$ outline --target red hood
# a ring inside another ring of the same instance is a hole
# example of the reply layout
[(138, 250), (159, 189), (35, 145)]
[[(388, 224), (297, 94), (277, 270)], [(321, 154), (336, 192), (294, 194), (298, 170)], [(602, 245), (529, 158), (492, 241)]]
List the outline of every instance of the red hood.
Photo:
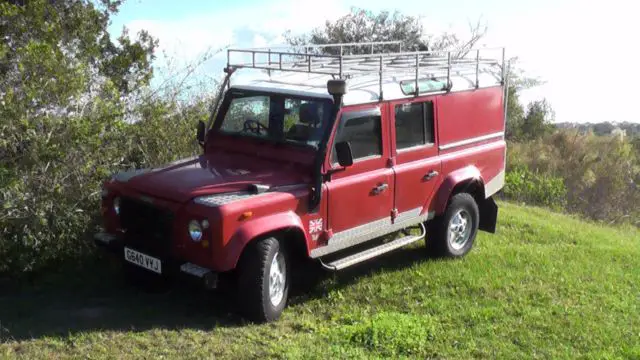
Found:
[(195, 158), (187, 159), (170, 164), (165, 167), (141, 171), (133, 173), (124, 173), (117, 175), (118, 180), (126, 182), (128, 187), (152, 196), (180, 202), (188, 201), (194, 197), (216, 193), (246, 190), (250, 184), (262, 184), (272, 186), (276, 186), (306, 183), (310, 181), (309, 177), (304, 175), (306, 171), (291, 163), (275, 162), (257, 158), (248, 159), (235, 156), (222, 156), (202, 155)]

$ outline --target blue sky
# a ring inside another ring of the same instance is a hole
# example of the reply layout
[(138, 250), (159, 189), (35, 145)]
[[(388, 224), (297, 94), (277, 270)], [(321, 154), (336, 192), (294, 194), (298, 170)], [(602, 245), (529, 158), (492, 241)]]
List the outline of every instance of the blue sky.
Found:
[[(640, 21), (636, 20), (640, 7), (631, 0), (588, 1), (568, 0), (455, 0), (437, 1), (328, 0), (309, 2), (294, 0), (275, 0), (266, 2), (253, 0), (220, 1), (190, 0), (127, 0), (113, 20), (110, 30), (116, 36), (125, 25), (132, 33), (145, 29), (160, 40), (160, 52), (156, 63), (158, 78), (165, 77), (169, 69), (176, 69), (198, 60), (204, 53), (226, 46), (262, 46), (282, 43), (282, 33), (288, 30), (297, 33), (305, 32), (347, 13), (352, 6), (374, 10), (396, 10), (421, 18), (428, 33), (455, 32), (464, 36), (469, 23), (480, 19), (488, 25), (489, 32), (479, 45), (506, 46), (509, 56), (518, 56), (522, 67), (531, 74), (543, 78), (547, 83), (524, 94), (525, 101), (546, 97), (555, 109), (557, 121), (587, 122), (608, 121), (629, 121), (640, 122), (640, 114), (635, 108), (636, 97), (640, 76), (635, 59), (640, 58), (640, 51), (634, 48), (635, 36), (640, 35)], [(197, 69), (201, 77), (219, 78), (224, 62), (225, 54), (218, 54)]]

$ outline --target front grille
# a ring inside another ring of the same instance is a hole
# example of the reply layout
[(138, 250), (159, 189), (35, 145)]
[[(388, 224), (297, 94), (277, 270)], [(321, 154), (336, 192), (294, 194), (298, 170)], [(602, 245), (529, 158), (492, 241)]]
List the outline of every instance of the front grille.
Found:
[(165, 209), (160, 208), (146, 202), (131, 198), (121, 197), (120, 214), (120, 222), (121, 226), (125, 231), (125, 243), (130, 246), (143, 252), (160, 257), (167, 257), (170, 251), (173, 217), (173, 213)]

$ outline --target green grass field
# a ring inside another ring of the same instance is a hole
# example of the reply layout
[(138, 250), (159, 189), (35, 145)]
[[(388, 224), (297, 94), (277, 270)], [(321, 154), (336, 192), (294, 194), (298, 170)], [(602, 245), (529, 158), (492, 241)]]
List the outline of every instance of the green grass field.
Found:
[(423, 244), (406, 248), (336, 274), (322, 274), (294, 295), (280, 322), (263, 325), (248, 324), (231, 312), (233, 304), (223, 296), (181, 286), (156, 294), (145, 293), (123, 285), (117, 274), (107, 269), (54, 278), (43, 284), (12, 292), (0, 290), (0, 357), (37, 358), (323, 358), (529, 358), (619, 358), (640, 359), (640, 231), (633, 229), (599, 226), (545, 210), (501, 203), (498, 234), (481, 233), (472, 252), (462, 260), (430, 260), (425, 255)]

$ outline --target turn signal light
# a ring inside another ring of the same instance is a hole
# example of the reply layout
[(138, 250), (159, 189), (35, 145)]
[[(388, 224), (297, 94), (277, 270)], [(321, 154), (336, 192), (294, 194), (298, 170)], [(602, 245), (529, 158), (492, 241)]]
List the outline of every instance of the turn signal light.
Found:
[(254, 214), (250, 211), (245, 211), (247, 212), (243, 212), (240, 217), (240, 221), (248, 219), (252, 217), (253, 215)]

